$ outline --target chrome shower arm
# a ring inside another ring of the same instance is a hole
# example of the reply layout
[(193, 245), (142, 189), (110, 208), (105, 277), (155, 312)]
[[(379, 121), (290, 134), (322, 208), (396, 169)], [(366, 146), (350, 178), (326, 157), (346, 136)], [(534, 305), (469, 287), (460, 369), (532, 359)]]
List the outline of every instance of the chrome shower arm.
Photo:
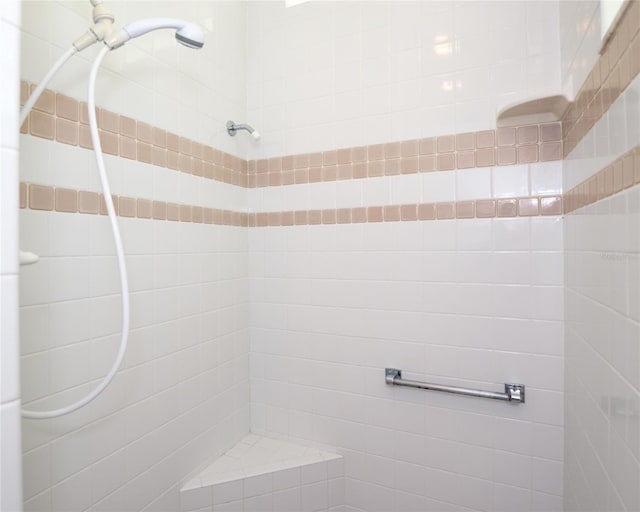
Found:
[(253, 130), (253, 128), (246, 124), (235, 124), (231, 123), (231, 127), (228, 123), (227, 127), (227, 131), (234, 132), (238, 130), (245, 130), (251, 133)]
[(251, 126), (247, 124), (237, 124), (230, 120), (226, 123), (227, 132), (231, 136), (235, 136), (238, 130), (244, 130), (251, 134), (254, 139), (259, 139), (261, 134)]

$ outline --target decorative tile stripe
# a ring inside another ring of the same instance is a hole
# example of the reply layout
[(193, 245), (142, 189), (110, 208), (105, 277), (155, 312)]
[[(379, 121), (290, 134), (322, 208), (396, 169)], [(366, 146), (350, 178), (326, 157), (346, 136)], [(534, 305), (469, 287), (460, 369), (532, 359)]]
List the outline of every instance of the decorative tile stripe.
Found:
[(631, 1), (620, 18), (613, 33), (606, 46), (578, 93), (575, 100), (564, 115), (562, 122), (564, 158), (570, 153), (595, 124), (608, 110), (619, 96), (640, 72), (640, 1)]
[(553, 216), (562, 214), (562, 196), (548, 196), (546, 197), (528, 197), (452, 202), (412, 204), (332, 209), (253, 213), (249, 213), (249, 227), (261, 227), (330, 224), (340, 224), (386, 222), (442, 220), (449, 219), (505, 218), (510, 217)]
[(611, 164), (564, 194), (564, 213), (570, 213), (582, 207), (587, 206), (632, 186), (640, 184), (640, 146), (637, 146), (623, 155)]
[[(174, 221), (247, 227), (249, 215), (248, 213), (167, 202), (113, 195), (113, 201), (116, 214), (122, 217)], [(19, 204), (21, 209), (29, 208), (35, 210), (101, 215), (107, 215), (106, 204), (103, 195), (95, 192), (52, 187), (34, 184), (20, 183), (20, 197)]]
[[(317, 210), (286, 211), (255, 213), (238, 212), (114, 195), (113, 199), (116, 213), (122, 217), (253, 227), (380, 222), (456, 219), (520, 217), (562, 215), (562, 196), (521, 197), (467, 201), (395, 205)], [(104, 195), (93, 192), (24, 183), (20, 183), (20, 208), (48, 211), (107, 215)]]
[[(134, 119), (103, 109), (96, 109), (101, 142), (105, 153), (243, 187), (265, 187), (417, 173), (560, 160), (562, 156), (561, 123), (555, 123), (512, 127), (357, 147), (321, 152), (247, 161)], [(88, 149), (92, 148), (86, 103), (46, 89), (21, 128), (22, 133)], [(23, 104), (35, 86), (21, 81), (21, 103)]]
[[(232, 155), (131, 118), (104, 109), (96, 108), (101, 144), (105, 154), (113, 155), (243, 187), (247, 186), (247, 161)], [(46, 88), (21, 128), (21, 133), (88, 149), (93, 147), (88, 124), (89, 122), (86, 103), (50, 90)], [(21, 105), (25, 102), (35, 86), (22, 80), (21, 85)]]
[(248, 184), (249, 188), (343, 180), (449, 170), (562, 160), (562, 131), (560, 122), (546, 124), (504, 128), (475, 132), (340, 149), (328, 151), (248, 161)]

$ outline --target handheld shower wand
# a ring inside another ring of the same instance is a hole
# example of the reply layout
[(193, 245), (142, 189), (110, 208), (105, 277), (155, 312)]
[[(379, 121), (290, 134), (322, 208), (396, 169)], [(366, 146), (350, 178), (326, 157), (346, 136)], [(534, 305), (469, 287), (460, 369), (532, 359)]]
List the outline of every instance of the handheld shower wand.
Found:
[(109, 37), (105, 38), (105, 44), (112, 50), (118, 48), (131, 39), (141, 36), (151, 31), (162, 29), (176, 29), (175, 37), (177, 41), (183, 45), (193, 49), (199, 49), (203, 47), (204, 43), (204, 32), (200, 26), (183, 20), (170, 18), (149, 18), (136, 21), (128, 24), (121, 29), (112, 33)]
[[(97, 124), (95, 102), (95, 84), (99, 67), (108, 52), (119, 47), (132, 38), (141, 36), (153, 30), (165, 28), (176, 29), (176, 39), (185, 46), (196, 49), (201, 48), (204, 44), (204, 32), (199, 26), (182, 20), (159, 18), (136, 21), (111, 34), (104, 39), (105, 45), (94, 61), (90, 74), (87, 99), (90, 131), (105, 202), (115, 244), (119, 270), (122, 299), (122, 327), (120, 343), (116, 358), (107, 374), (92, 391), (72, 404), (57, 409), (44, 411), (22, 410), (22, 416), (29, 419), (46, 419), (58, 417), (75, 411), (88, 404), (103, 392), (115, 376), (124, 358), (128, 342), (130, 316), (129, 291), (125, 257), (114, 206), (106, 173)], [(54, 67), (47, 76), (49, 80), (53, 75), (78, 49), (73, 47)], [(23, 107), (25, 118), (34, 104)], [(102, 0), (92, 0), (93, 5), (99, 5)]]

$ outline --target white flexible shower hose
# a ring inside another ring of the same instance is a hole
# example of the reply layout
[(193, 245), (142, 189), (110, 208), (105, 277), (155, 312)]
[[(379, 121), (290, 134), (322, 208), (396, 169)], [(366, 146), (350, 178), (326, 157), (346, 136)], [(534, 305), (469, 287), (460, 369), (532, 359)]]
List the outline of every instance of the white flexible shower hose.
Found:
[(33, 107), (50, 81), (60, 68), (78, 51), (73, 45), (57, 60), (30, 96), (20, 111), (19, 120), (19, 126), (21, 127)]
[[(122, 362), (127, 348), (129, 327), (129, 299), (128, 282), (123, 247), (105, 167), (99, 136), (95, 111), (95, 84), (98, 70), (103, 59), (111, 48), (105, 47), (97, 56), (93, 64), (89, 78), (88, 93), (88, 111), (92, 141), (108, 215), (114, 239), (120, 275), (120, 280), (122, 299), (122, 328), (121, 339), (118, 353), (114, 362), (108, 373), (93, 391), (73, 404), (55, 410), (43, 411), (36, 411), (22, 410), (22, 416), (31, 419), (44, 419), (53, 418), (71, 413), (93, 401), (112, 381)], [(65, 62), (55, 64), (59, 67)], [(50, 71), (47, 76), (55, 74)]]

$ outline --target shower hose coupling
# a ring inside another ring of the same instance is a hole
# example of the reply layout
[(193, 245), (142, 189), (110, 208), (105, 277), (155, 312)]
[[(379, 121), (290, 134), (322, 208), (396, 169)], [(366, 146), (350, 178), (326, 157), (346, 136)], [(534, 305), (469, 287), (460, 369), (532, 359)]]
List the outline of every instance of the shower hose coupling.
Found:
[(94, 26), (89, 28), (85, 33), (74, 41), (73, 45), (76, 49), (79, 52), (92, 45), (97, 42), (102, 41), (110, 35), (113, 30), (113, 26), (115, 19), (112, 13), (107, 7), (103, 5), (102, 0), (91, 0), (93, 7), (93, 16)]

